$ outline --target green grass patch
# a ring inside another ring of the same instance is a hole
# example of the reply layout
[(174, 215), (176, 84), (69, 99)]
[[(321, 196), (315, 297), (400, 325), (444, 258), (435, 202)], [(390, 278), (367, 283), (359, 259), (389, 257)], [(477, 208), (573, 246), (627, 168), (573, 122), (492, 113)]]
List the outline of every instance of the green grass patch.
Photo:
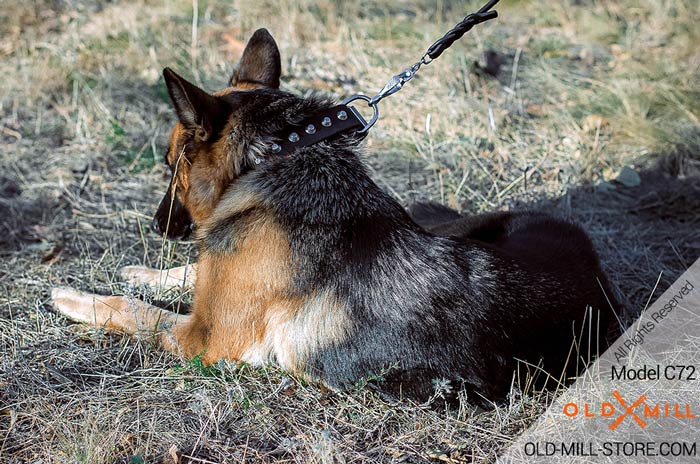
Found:
[(202, 358), (205, 352), (202, 352), (183, 364), (177, 364), (172, 370), (177, 374), (185, 374), (194, 375), (200, 377), (220, 378), (225, 378), (226, 374), (216, 364), (206, 365), (203, 363)]

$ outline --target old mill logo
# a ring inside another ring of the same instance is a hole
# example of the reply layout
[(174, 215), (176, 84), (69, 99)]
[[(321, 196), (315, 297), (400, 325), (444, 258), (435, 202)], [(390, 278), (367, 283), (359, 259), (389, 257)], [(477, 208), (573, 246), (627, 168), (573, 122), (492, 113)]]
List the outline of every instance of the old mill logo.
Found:
[(597, 406), (587, 403), (580, 405), (573, 402), (566, 403), (563, 408), (563, 413), (569, 417), (582, 416), (586, 418), (602, 417), (613, 419), (608, 428), (613, 431), (626, 419), (633, 421), (642, 429), (646, 428), (650, 419), (670, 418), (681, 419), (694, 419), (699, 416), (691, 412), (690, 404), (672, 403), (647, 403), (647, 395), (642, 395), (632, 402), (626, 401), (618, 391), (614, 390), (612, 395), (616, 401), (617, 405), (612, 402), (604, 402)]

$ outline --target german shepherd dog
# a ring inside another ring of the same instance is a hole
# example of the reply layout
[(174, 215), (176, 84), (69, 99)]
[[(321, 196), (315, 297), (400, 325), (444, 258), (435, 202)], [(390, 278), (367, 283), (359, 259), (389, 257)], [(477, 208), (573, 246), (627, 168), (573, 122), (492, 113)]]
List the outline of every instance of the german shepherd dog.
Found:
[(383, 391), (420, 400), (433, 396), (436, 382), (493, 401), (506, 396), (517, 371), (546, 372), (558, 381), (577, 373), (579, 367), (606, 346), (605, 334), (616, 306), (590, 240), (580, 227), (538, 212), (504, 212), (468, 217), (436, 204), (418, 204), (408, 212), (374, 183), (358, 154), (358, 137), (347, 134), (282, 155), (270, 151), (273, 134), (335, 104), (320, 97), (301, 98), (279, 90), (281, 67), (279, 49), (270, 34), (262, 28), (253, 34), (227, 87), (211, 95), (166, 68), (163, 75), (178, 119), (171, 136), (166, 161), (172, 172), (171, 184), (154, 218), (154, 227), (171, 239), (182, 238), (195, 228), (199, 257), (195, 275), (185, 276), (183, 267), (165, 272), (138, 267), (125, 268), (126, 277), (151, 284), (195, 282), (192, 312), (181, 315), (121, 296), (98, 296), (67, 289), (53, 289), (54, 307), (71, 319), (134, 334), (154, 334), (165, 349), (189, 357), (199, 356), (207, 365), (223, 358), (254, 364), (275, 363), (293, 374), (340, 389), (376, 373), (384, 376)]

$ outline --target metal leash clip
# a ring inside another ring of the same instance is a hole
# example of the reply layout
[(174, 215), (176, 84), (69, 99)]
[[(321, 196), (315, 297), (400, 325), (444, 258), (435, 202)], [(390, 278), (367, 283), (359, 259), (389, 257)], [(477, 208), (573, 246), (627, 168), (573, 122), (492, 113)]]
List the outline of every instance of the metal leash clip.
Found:
[(404, 84), (414, 77), (414, 76), (424, 62), (425, 55), (421, 60), (410, 67), (405, 69), (400, 73), (392, 77), (386, 84), (370, 101), (370, 103), (375, 105), (384, 98), (389, 96), (401, 90)]
[[(372, 98), (366, 95), (360, 94), (354, 95), (344, 100), (342, 104), (347, 105), (352, 102), (358, 100), (365, 100), (373, 110), (373, 115), (369, 122), (366, 122), (364, 127), (356, 133), (361, 134), (365, 134), (376, 122), (379, 115), (378, 103), (384, 98), (389, 96), (401, 90), (404, 84), (412, 78), (420, 68), (422, 64), (428, 64), (431, 60), (425, 54), (419, 62), (404, 70), (400, 73), (392, 77), (382, 89)], [(348, 107), (363, 121), (365, 120), (354, 107)]]

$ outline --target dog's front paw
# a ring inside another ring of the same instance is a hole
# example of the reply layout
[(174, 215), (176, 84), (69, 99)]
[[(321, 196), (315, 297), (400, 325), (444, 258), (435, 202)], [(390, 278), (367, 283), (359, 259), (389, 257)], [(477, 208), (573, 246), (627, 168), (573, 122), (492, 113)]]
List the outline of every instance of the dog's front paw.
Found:
[(127, 282), (134, 285), (145, 285), (151, 287), (166, 289), (189, 287), (193, 286), (195, 269), (195, 266), (184, 266), (163, 270), (154, 269), (143, 266), (125, 266), (120, 271), (122, 279)]
[(120, 269), (120, 274), (123, 281), (134, 285), (161, 286), (161, 271), (143, 266), (135, 266), (125, 266)]
[(97, 295), (93, 295), (70, 288), (53, 288), (51, 295), (54, 308), (69, 319), (79, 322), (88, 323), (94, 323), (93, 311)]

